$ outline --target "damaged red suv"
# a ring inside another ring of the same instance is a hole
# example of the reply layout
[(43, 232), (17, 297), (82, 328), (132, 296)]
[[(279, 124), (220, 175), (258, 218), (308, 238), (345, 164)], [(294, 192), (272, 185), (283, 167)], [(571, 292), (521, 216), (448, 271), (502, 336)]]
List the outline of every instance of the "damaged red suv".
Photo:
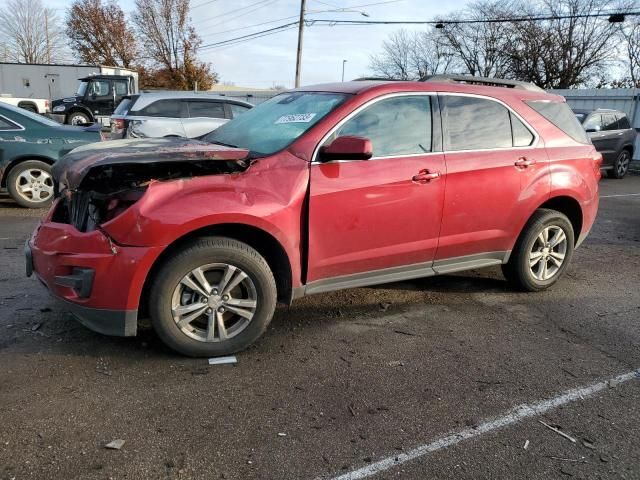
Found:
[(465, 77), (435, 77), (422, 82), (362, 81), (308, 87), (280, 94), (198, 140), (154, 139), (109, 142), (77, 148), (54, 166), (58, 198), (26, 245), (27, 268), (89, 328), (108, 335), (135, 336), (140, 318), (149, 318), (157, 334), (173, 349), (190, 356), (216, 356), (245, 349), (265, 331), (278, 302), (286, 303), (305, 295), (497, 265), (501, 265), (507, 279), (523, 290), (538, 291), (551, 286), (564, 274), (575, 248), (585, 239), (596, 217), (601, 159), (562, 97), (550, 95), (530, 84)]

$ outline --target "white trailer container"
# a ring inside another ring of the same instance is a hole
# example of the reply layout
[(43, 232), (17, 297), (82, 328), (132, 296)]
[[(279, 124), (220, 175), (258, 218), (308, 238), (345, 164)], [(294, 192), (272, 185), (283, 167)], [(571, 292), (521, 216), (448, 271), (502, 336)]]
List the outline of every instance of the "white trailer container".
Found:
[(137, 86), (138, 72), (124, 68), (103, 66), (59, 64), (29, 64), (0, 62), (0, 94), (8, 94), (14, 97), (31, 98), (42, 98), (51, 100), (73, 95), (79, 84), (78, 79), (92, 75), (129, 75), (134, 77)]

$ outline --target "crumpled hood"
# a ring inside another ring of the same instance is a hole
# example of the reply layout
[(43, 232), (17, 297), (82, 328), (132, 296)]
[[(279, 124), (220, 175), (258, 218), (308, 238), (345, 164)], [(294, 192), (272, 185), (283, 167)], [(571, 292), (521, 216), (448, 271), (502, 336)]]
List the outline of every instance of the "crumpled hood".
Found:
[(190, 161), (194, 162), (213, 161), (235, 161), (242, 162), (249, 154), (248, 150), (223, 146), (190, 139), (160, 138), (162, 139), (144, 139), (116, 140), (89, 144), (76, 148), (54, 164), (52, 171), (54, 177), (60, 184), (61, 189), (66, 188), (70, 190), (76, 190), (83, 180), (92, 168), (120, 164), (156, 164), (166, 162), (173, 162)]

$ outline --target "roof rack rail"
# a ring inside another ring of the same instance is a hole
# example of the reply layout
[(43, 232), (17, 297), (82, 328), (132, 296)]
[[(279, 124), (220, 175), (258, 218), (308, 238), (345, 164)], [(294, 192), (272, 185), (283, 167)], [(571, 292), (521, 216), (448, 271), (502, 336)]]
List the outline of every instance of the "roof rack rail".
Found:
[(424, 77), (419, 81), (424, 82), (440, 82), (461, 83), (500, 87), (513, 88), (539, 92), (544, 92), (544, 90), (532, 83), (520, 81), (495, 78), (480, 77), (465, 75), (455, 75), (444, 74), (440, 75), (433, 75)]
[(361, 77), (359, 78), (354, 79), (351, 81), (401, 81), (403, 80), (397, 78), (381, 77)]

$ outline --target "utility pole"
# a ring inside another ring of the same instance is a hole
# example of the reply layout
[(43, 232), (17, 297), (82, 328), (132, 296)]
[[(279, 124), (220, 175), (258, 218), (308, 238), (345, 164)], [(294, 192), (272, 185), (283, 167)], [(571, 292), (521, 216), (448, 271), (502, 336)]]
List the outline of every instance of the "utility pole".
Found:
[(300, 86), (301, 64), (302, 57), (303, 37), (304, 24), (305, 8), (306, 0), (301, 0), (300, 13), (299, 25), (298, 34), (298, 41), (296, 63), (295, 84), (295, 88), (298, 88)]

